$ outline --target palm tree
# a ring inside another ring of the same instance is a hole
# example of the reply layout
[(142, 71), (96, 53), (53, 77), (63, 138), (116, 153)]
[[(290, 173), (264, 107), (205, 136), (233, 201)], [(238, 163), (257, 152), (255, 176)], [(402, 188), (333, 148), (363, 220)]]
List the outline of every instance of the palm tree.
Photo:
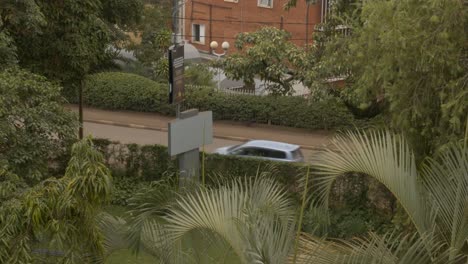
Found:
[[(349, 132), (336, 138), (330, 148), (314, 160), (318, 172), (310, 191), (318, 208), (326, 208), (332, 184), (338, 176), (351, 172), (363, 173), (375, 178), (389, 189), (407, 212), (417, 231), (413, 234), (390, 233), (383, 235), (371, 233), (366, 238), (356, 238), (349, 241), (318, 238), (308, 234), (294, 235), (298, 210), (287, 192), (272, 179), (263, 177), (252, 179), (237, 180), (214, 189), (203, 189), (179, 196), (168, 206), (157, 210), (158, 217), (141, 217), (137, 228), (131, 232), (145, 248), (162, 259), (164, 263), (187, 263), (196, 259), (196, 250), (189, 250), (184, 240), (195, 233), (209, 241), (211, 245), (222, 245), (232, 253), (237, 263), (422, 263), (459, 263), (466, 260), (466, 250), (468, 234), (468, 163), (466, 146), (451, 145), (434, 158), (428, 158), (421, 166), (417, 165), (414, 156), (404, 138), (387, 131)], [(297, 238), (299, 243), (297, 253), (294, 246)], [(216, 259), (214, 263), (221, 263), (225, 260)], [(143, 211), (149, 212), (147, 203)]]
[[(468, 151), (466, 145), (456, 144), (449, 145), (443, 149), (433, 158), (427, 158), (420, 167), (416, 163), (414, 154), (409, 147), (404, 137), (387, 131), (374, 131), (372, 132), (348, 132), (335, 138), (330, 148), (314, 160), (319, 171), (314, 186), (314, 197), (320, 206), (327, 207), (328, 199), (332, 185), (338, 176), (351, 172), (356, 172), (366, 174), (382, 183), (396, 198), (408, 215), (417, 230), (417, 234), (404, 237), (393, 235), (379, 236), (373, 233), (370, 239), (353, 241), (346, 243), (350, 251), (346, 255), (344, 263), (363, 263), (349, 261), (355, 258), (373, 259), (372, 263), (417, 263), (416, 259), (425, 261), (419, 263), (456, 263), (462, 257), (467, 258), (466, 248), (468, 241)], [(401, 254), (402, 248), (406, 248), (405, 254)], [(389, 253), (391, 257), (381, 259)]]
[[(204, 188), (179, 196), (164, 209), (153, 209), (152, 217), (148, 214), (149, 210), (147, 206), (142, 210), (147, 214), (143, 217), (136, 217), (138, 225), (131, 225), (132, 238), (138, 237), (139, 241), (147, 251), (161, 259), (165, 263), (204, 263), (210, 260), (214, 263), (286, 263), (294, 246), (296, 209), (294, 202), (286, 190), (273, 179), (261, 176), (253, 178), (238, 179), (227, 183), (218, 188)], [(192, 240), (191, 245), (203, 242), (203, 246), (194, 249), (186, 245), (187, 240)], [(157, 215), (162, 212), (166, 213)]]

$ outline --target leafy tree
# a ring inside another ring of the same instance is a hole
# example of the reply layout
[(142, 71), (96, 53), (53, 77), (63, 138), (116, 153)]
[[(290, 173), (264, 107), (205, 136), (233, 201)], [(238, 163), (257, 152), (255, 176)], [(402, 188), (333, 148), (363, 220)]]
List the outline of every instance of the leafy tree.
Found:
[[(0, 70), (1, 70), (8, 66), (13, 65), (16, 63), (16, 48), (13, 44), (13, 39), (5, 32), (0, 32)], [(1, 25), (1, 20), (0, 22), (0, 27)]]
[(130, 29), (141, 16), (142, 4), (140, 0), (124, 1), (112, 0), (92, 1), (94, 0), (78, 1), (67, 0), (63, 1), (44, 1), (24, 0), (18, 1), (8, 0), (0, 6), (0, 12), (3, 26), (2, 30), (14, 39), (14, 44), (17, 49), (17, 56), (21, 66), (68, 85), (78, 85), (83, 76), (111, 60), (113, 55), (108, 48), (115, 41), (122, 41), (116, 34), (119, 28)]
[[(114, 23), (121, 23), (120, 27), (125, 28), (133, 24), (133, 20), (139, 18), (139, 7), (143, 4), (138, 0), (127, 1), (109, 0), (97, 1), (93, 0), (77, 1), (72, 0), (56, 1), (38, 1), (30, 0), (12, 1), (8, 0), (4, 5), (0, 6), (0, 13), (4, 30), (14, 39), (19, 65), (53, 80), (58, 81), (64, 86), (69, 96), (73, 96), (78, 91), (80, 105), (79, 118), (81, 124), (83, 119), (81, 108), (82, 82), (86, 74), (112, 65), (112, 59), (117, 55), (110, 46), (118, 47), (122, 39), (119, 26)], [(134, 8), (123, 13), (122, 11), (125, 7)], [(112, 8), (112, 11), (102, 9), (102, 3), (107, 8)], [(83, 130), (80, 126), (80, 137), (82, 137)]]
[(302, 79), (300, 72), (305, 62), (305, 54), (303, 49), (296, 46), (289, 41), (290, 35), (285, 31), (270, 27), (264, 27), (257, 31), (252, 33), (241, 33), (236, 36), (235, 47), (240, 51), (227, 57), (222, 64), (227, 76), (233, 79), (241, 79), (248, 85), (254, 85), (254, 77), (258, 76), (261, 80), (266, 82), (268, 90), (274, 94), (280, 94), (284, 95), (293, 93), (292, 86), (294, 81)]
[(422, 156), (426, 153), (432, 153), (436, 147), (443, 143), (461, 138), (463, 134), (463, 124), (467, 120), (468, 108), (466, 101), (468, 101), (467, 84), (468, 75), (466, 28), (468, 17), (462, 2), (457, 0), (431, 1), (408, 0), (396, 1), (364, 1), (359, 10), (359, 15), (348, 21), (353, 30), (351, 36), (336, 38), (327, 44), (326, 59), (320, 67), (337, 69), (336, 74), (346, 76), (347, 87), (342, 94), (345, 99), (364, 110), (377, 104), (386, 107), (384, 111), (390, 119), (393, 127), (406, 133), (418, 153)]
[(20, 1), (10, 0), (5, 0), (0, 3), (0, 69), (11, 65), (17, 63), (17, 50), (13, 34), (18, 35), (23, 35), (30, 34), (33, 32), (40, 32), (39, 28), (45, 24), (43, 17), (35, 1), (33, 0), (24, 0)]
[(186, 66), (184, 73), (185, 83), (187, 85), (193, 85), (209, 87), (214, 87), (213, 74), (206, 66), (206, 64), (191, 64)]
[(149, 5), (145, 7), (143, 18), (138, 28), (141, 33), (142, 31), (141, 38), (142, 38), (141, 43), (133, 47), (136, 57), (143, 65), (152, 69), (156, 79), (161, 79), (165, 81), (167, 80), (168, 72), (167, 52), (168, 48), (171, 44), (171, 29), (170, 27), (171, 1), (161, 1), (161, 3), (154, 5)]
[(60, 93), (60, 87), (47, 81), (44, 77), (16, 68), (11, 68), (0, 73), (0, 120), (0, 165), (2, 160), (7, 163), (12, 172), (29, 182), (35, 182), (44, 178), (48, 173), (49, 161), (65, 154), (72, 141), (76, 139), (77, 120), (74, 114), (64, 109), (63, 105), (64, 101)]
[(128, 31), (137, 29), (137, 25), (141, 22), (141, 20), (143, 13), (143, 2), (140, 0), (102, 0), (102, 12), (104, 20), (113, 26), (116, 25), (122, 29)]
[[(101, 260), (104, 256), (103, 235), (98, 224), (101, 205), (108, 200), (111, 190), (111, 181), (110, 172), (103, 163), (103, 156), (93, 148), (92, 139), (88, 138), (73, 145), (72, 156), (64, 177), (59, 179), (49, 178), (29, 189), (25, 189), (20, 178), (7, 170), (0, 168), (0, 190), (14, 190), (8, 196), (2, 195), (0, 201), (0, 243), (0, 263), (88, 263)], [(47, 257), (47, 253), (54, 253), (57, 257)], [(22, 186), (24, 191), (17, 192)]]

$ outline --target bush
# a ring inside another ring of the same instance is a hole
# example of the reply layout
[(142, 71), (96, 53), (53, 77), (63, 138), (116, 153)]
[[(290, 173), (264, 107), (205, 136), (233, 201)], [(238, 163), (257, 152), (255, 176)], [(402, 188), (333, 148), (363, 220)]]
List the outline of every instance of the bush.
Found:
[[(312, 129), (335, 129), (353, 126), (354, 120), (353, 116), (348, 110), (344, 104), (337, 99), (333, 98), (318, 102), (310, 102), (302, 97), (238, 95), (227, 94), (219, 92), (212, 88), (205, 88), (186, 86), (185, 108), (197, 108), (201, 111), (212, 110), (214, 119), (253, 122)], [(84, 94), (84, 104), (91, 106), (108, 109), (154, 112), (166, 115), (175, 115), (175, 107), (168, 104), (168, 89), (167, 84), (158, 83), (137, 75), (125, 73), (109, 72), (91, 75), (87, 78)]]
[[(99, 151), (103, 153), (106, 165), (111, 169), (114, 179), (114, 192), (110, 203), (116, 205), (126, 206), (128, 199), (132, 197), (138, 190), (154, 181), (162, 180), (165, 176), (177, 175), (177, 161), (169, 156), (167, 147), (159, 145), (149, 145), (123, 144), (105, 139), (94, 139), (94, 144)], [(215, 154), (205, 154), (205, 168), (208, 183), (218, 182), (227, 179), (242, 177), (250, 177), (254, 176), (259, 172), (271, 172), (278, 176), (278, 181), (283, 183), (291, 189), (295, 189), (297, 177), (300, 173), (303, 166), (296, 164), (263, 160), (233, 157), (234, 156), (223, 156)]]
[[(361, 235), (370, 230), (383, 234), (391, 224), (393, 213), (393, 202), (381, 209), (383, 202), (395, 199), (386, 195), (382, 184), (377, 191), (379, 195), (371, 191), (372, 183), (369, 183), (370, 178), (364, 175), (357, 174), (352, 177), (339, 177), (333, 188), (330, 203), (329, 219), (324, 213), (315, 212), (310, 209), (306, 211), (303, 229), (308, 232), (317, 232), (316, 228), (319, 221), (324, 226), (328, 226), (322, 234), (328, 233), (340, 238), (349, 238), (357, 235)], [(159, 145), (150, 145), (122, 144), (104, 139), (95, 139), (94, 144), (104, 155), (107, 164), (113, 173), (114, 181), (114, 190), (111, 201), (112, 205), (128, 206), (128, 200), (145, 187), (150, 186), (152, 181), (156, 181), (170, 177), (177, 176), (176, 160), (170, 158), (167, 151), (167, 147)], [(242, 177), (253, 177), (259, 173), (267, 172), (273, 174), (279, 182), (283, 183), (290, 192), (291, 196), (298, 201), (300, 194), (298, 190), (298, 179), (305, 171), (306, 166), (301, 164), (244, 158), (214, 154), (205, 154), (205, 168), (208, 184), (217, 183), (224, 180)], [(172, 182), (178, 182), (174, 178)]]

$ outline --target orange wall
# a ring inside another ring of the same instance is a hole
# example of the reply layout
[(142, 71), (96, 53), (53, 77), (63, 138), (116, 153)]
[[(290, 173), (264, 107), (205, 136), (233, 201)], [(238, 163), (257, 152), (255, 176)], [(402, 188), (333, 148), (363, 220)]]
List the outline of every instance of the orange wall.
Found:
[[(253, 32), (263, 26), (273, 26), (281, 29), (281, 16), (283, 16), (283, 21), (282, 28), (291, 33), (291, 38), (294, 43), (301, 46), (306, 44), (306, 7), (305, 0), (298, 0), (295, 8), (285, 11), (283, 7), (287, 0), (273, 0), (273, 8), (266, 8), (257, 6), (258, 0), (240, 0), (236, 3), (223, 0), (187, 0), (185, 7), (185, 17), (184, 21), (185, 33), (184, 39), (187, 40), (200, 50), (209, 51), (209, 43), (214, 40), (218, 42), (220, 46), (223, 41), (228, 41), (231, 45), (230, 53), (234, 51), (233, 43), (236, 35), (242, 32)], [(317, 4), (309, 6), (309, 43), (312, 43), (312, 33), (315, 25), (320, 23), (321, 1), (317, 1)], [(205, 24), (205, 43), (203, 44), (192, 42), (192, 24)]]

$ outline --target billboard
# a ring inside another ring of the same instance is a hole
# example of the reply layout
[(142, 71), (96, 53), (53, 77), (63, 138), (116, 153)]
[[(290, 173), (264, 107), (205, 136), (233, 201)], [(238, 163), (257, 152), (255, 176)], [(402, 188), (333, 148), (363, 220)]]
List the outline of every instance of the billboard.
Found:
[(204, 111), (206, 112), (201, 112), (197, 115), (189, 118), (172, 120), (168, 125), (168, 134), (169, 138), (168, 143), (168, 148), (170, 156), (173, 156), (196, 149), (204, 145), (210, 145), (213, 141), (213, 119), (211, 111)]
[(169, 64), (169, 104), (176, 104), (182, 102), (184, 99), (184, 45), (177, 45), (169, 48), (168, 54)]

